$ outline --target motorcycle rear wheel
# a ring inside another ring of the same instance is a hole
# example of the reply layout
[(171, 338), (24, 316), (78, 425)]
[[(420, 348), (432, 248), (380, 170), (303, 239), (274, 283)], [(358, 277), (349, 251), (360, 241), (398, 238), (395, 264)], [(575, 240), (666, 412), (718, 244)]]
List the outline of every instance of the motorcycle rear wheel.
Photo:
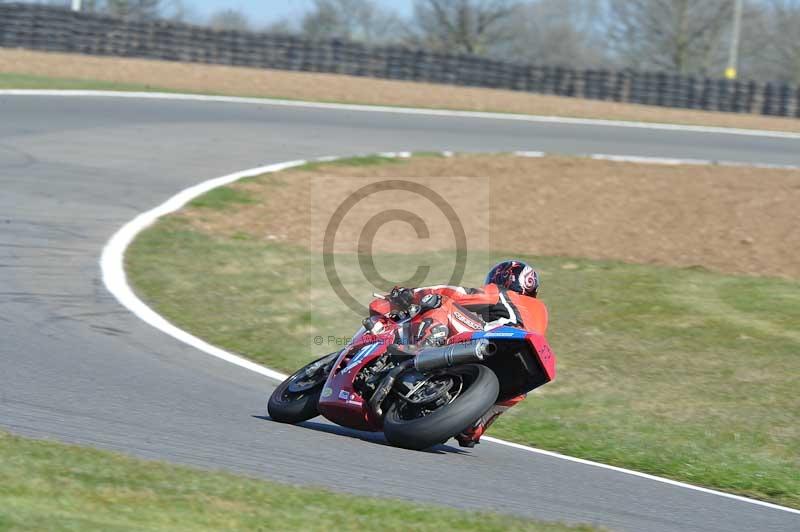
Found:
[[(311, 419), (319, 415), (318, 406), (321, 392), (330, 370), (330, 365), (336, 360), (337, 352), (314, 361), (300, 369), (277, 386), (268, 400), (267, 409), (272, 420), (284, 423), (294, 424)], [(327, 359), (330, 359), (329, 363), (324, 364), (311, 375), (306, 375), (307, 369)]]
[(496, 403), (499, 392), (499, 382), (494, 372), (485, 366), (476, 364), (467, 364), (438, 372), (437, 376), (451, 376), (459, 380), (463, 386), (458, 395), (449, 402), (427, 413), (420, 412), (419, 418), (408, 412), (408, 405), (401, 399), (394, 400), (386, 412), (383, 428), (385, 436), (391, 444), (408, 449), (423, 450), (444, 442), (468, 428)]

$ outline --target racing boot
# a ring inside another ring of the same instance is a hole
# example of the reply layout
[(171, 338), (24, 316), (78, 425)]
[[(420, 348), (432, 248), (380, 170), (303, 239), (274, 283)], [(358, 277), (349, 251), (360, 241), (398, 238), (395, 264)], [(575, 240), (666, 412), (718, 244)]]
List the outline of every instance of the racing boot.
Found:
[(479, 443), (481, 437), (498, 417), (510, 408), (526, 398), (526, 394), (522, 394), (505, 401), (495, 404), (469, 428), (455, 437), (461, 447), (472, 448)]

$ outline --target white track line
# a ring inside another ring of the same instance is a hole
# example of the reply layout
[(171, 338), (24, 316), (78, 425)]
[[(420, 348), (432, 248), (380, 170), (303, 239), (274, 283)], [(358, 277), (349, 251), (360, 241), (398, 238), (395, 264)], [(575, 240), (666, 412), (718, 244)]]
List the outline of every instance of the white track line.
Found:
[[(149, 307), (135, 295), (128, 283), (124, 268), (124, 255), (127, 248), (138, 234), (161, 217), (177, 210), (193, 199), (215, 188), (246, 178), (302, 165), (310, 161), (296, 160), (251, 169), (209, 180), (181, 191), (157, 207), (139, 215), (114, 234), (103, 250), (100, 262), (104, 282), (108, 290), (117, 298), (120, 303), (148, 324), (177, 339), (208, 354), (278, 381), (285, 380), (286, 375), (214, 346), (173, 325)], [(669, 479), (570, 456), (486, 436), (481, 440), (528, 452), (612, 471), (759, 506), (800, 515), (800, 510)], [(409, 157), (409, 152), (384, 152), (383, 157)], [(540, 157), (546, 155), (541, 152), (518, 152), (517, 156), (529, 156)], [(309, 162), (331, 161), (341, 158), (336, 156), (316, 158)], [(646, 158), (636, 157), (635, 162), (648, 162)], [(451, 156), (453, 152), (445, 151), (442, 155)], [(595, 155), (598, 157), (626, 157)], [(707, 164), (716, 164), (708, 160)]]
[(779, 131), (658, 123), (532, 115), (523, 114), (450, 110), (351, 104), (325, 103), (276, 99), (151, 92), (98, 91), (90, 90), (46, 90), (24, 89), (2, 89), (0, 95), (25, 96), (53, 96), (102, 97), (232, 103), (307, 108), (400, 114), (473, 118), (576, 125), (632, 128), (671, 131), (736, 135), (789, 139), (800, 139), (800, 133)]
[(800, 515), (800, 510), (737, 495), (723, 492), (645, 473), (573, 457), (558, 453), (511, 442), (488, 436), (482, 436), (481, 441), (486, 441), (541, 455), (613, 471), (683, 488), (734, 500)]
[[(795, 170), (800, 169), (800, 166), (792, 165), (785, 165), (765, 163), (745, 163), (732, 161), (718, 160), (691, 159), (671, 158), (643, 156), (598, 154), (588, 154), (583, 156), (596, 160), (603, 160), (617, 162), (623, 162), (668, 165), (705, 165), (735, 167), (748, 167), (762, 169), (774, 169)], [(526, 152), (516, 152), (516, 154), (524, 156)]]
[(175, 326), (148, 306), (136, 296), (128, 283), (124, 269), (124, 255), (127, 248), (138, 234), (152, 224), (159, 218), (177, 210), (193, 199), (213, 189), (238, 180), (305, 164), (303, 159), (251, 169), (209, 180), (181, 191), (157, 207), (141, 214), (126, 224), (112, 236), (104, 248), (101, 256), (100, 263), (104, 284), (118, 301), (146, 323), (185, 343), (211, 355), (249, 370), (280, 381), (284, 380), (287, 376), (212, 345)]

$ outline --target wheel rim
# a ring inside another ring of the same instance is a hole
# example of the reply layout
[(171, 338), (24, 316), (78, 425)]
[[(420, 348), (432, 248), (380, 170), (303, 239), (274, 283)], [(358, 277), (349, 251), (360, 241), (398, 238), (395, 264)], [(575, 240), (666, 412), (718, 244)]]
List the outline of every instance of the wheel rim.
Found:
[(306, 392), (325, 382), (325, 375), (321, 375), (315, 374), (308, 378), (305, 374), (301, 374), (297, 378), (290, 381), (287, 387), (288, 392), (297, 394)]
[(315, 392), (326, 380), (332, 364), (335, 360), (337, 354), (331, 354), (304, 367), (291, 376), (285, 388), (281, 394), (281, 400), (286, 401), (291, 401), (298, 400)]
[(434, 375), (426, 379), (405, 396), (401, 396), (396, 413), (399, 418), (404, 421), (410, 421), (427, 416), (442, 407), (456, 400), (468, 386), (463, 375), (442, 373)]

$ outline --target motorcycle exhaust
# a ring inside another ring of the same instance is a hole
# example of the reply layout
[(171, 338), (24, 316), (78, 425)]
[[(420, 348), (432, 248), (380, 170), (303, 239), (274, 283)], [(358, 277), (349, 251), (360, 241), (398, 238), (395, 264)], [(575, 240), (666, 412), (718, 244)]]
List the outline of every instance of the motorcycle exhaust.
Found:
[(412, 360), (406, 360), (391, 370), (388, 373), (376, 388), (376, 389), (369, 401), (369, 405), (372, 411), (379, 417), (383, 416), (382, 408), (381, 406), (391, 390), (398, 376), (412, 365)]
[[(449, 345), (441, 347), (423, 349), (412, 359), (403, 361), (390, 371), (379, 384), (369, 401), (369, 405), (372, 411), (379, 417), (383, 415), (382, 404), (390, 392), (399, 375), (413, 366), (418, 371), (428, 371), (450, 367), (455, 365), (481, 361), (487, 356), (495, 354), (498, 346), (484, 338), (476, 341)], [(412, 355), (395, 346), (390, 346), (389, 350), (395, 354)]]
[(423, 349), (414, 359), (414, 368), (421, 372), (429, 371), (451, 367), (455, 365), (482, 361), (487, 356), (492, 356), (497, 350), (497, 346), (484, 338), (479, 340), (455, 344), (432, 348)]

